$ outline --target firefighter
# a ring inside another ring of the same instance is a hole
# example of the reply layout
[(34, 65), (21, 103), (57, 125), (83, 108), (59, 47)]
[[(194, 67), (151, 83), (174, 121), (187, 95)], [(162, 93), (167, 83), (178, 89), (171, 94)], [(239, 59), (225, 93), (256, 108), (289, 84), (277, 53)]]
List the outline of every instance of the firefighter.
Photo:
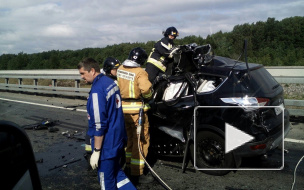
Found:
[(103, 66), (103, 70), (107, 76), (108, 76), (114, 80), (115, 82), (117, 79), (117, 70), (120, 65), (121, 65), (120, 61), (112, 57), (108, 57), (104, 62)]
[(121, 103), (121, 98), (119, 89), (113, 80), (100, 73), (100, 68), (98, 63), (92, 58), (87, 58), (78, 63), (78, 69), (82, 79), (84, 79), (87, 83), (92, 85), (87, 103), (88, 125), (88, 131), (87, 133), (90, 137), (93, 152), (90, 159), (90, 164), (93, 170), (98, 169), (98, 179), (102, 190), (103, 189), (136, 189), (127, 177), (120, 167), (119, 161), (124, 149), (127, 138), (126, 130), (124, 124), (124, 118)]
[[(120, 61), (112, 57), (107, 57), (103, 64), (103, 69), (101, 70), (101, 74), (102, 73), (114, 80), (114, 81), (117, 85), (117, 70), (120, 65), (121, 65)], [(86, 143), (85, 148), (85, 152), (84, 156), (89, 162), (92, 152), (90, 140), (90, 137), (87, 135), (86, 134), (85, 141)], [(89, 169), (91, 169), (90, 167)]]
[(178, 49), (173, 47), (174, 44), (173, 41), (179, 34), (176, 28), (172, 26), (172, 27), (167, 28), (165, 32), (163, 32), (164, 36), (163, 38), (155, 43), (154, 47), (151, 52), (147, 61), (146, 68), (147, 74), (148, 72), (149, 81), (153, 84), (154, 81), (157, 76), (160, 76), (166, 72), (168, 63), (173, 62), (173, 53)]
[(131, 50), (128, 57), (117, 70), (117, 78), (120, 89), (122, 100), (122, 104), (125, 120), (125, 124), (127, 132), (128, 140), (126, 150), (126, 166), (125, 171), (130, 171), (131, 177), (130, 179), (136, 184), (139, 183), (149, 183), (153, 181), (153, 177), (149, 174), (150, 175), (144, 175), (144, 171), (145, 163), (139, 152), (138, 145), (137, 129), (136, 126), (138, 126), (139, 112), (140, 108), (143, 108), (144, 112), (143, 120), (142, 137), (140, 137), (140, 146), (142, 150), (144, 158), (147, 156), (150, 142), (149, 125), (147, 112), (150, 107), (148, 103), (143, 103), (142, 100), (147, 100), (152, 98), (152, 94), (151, 83), (148, 79), (148, 75), (146, 71), (141, 67), (145, 62), (148, 56), (142, 48), (138, 47)]

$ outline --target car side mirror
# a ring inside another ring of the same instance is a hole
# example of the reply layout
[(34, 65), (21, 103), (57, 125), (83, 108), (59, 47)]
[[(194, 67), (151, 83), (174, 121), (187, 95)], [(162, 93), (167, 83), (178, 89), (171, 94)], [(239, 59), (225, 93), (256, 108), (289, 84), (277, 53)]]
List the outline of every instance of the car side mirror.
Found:
[(34, 153), (29, 139), (27, 135), (24, 130), (14, 123), (6, 121), (0, 121), (0, 173), (1, 185), (1, 189), (31, 189), (38, 190), (42, 189), (38, 171), (37, 166), (35, 160)]

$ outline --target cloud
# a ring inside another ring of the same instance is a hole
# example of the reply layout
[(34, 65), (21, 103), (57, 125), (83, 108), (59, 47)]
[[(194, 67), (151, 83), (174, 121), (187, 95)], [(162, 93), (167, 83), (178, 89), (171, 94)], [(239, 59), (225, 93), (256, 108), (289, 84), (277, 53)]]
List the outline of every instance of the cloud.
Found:
[(101, 1), (97, 0), (75, 0), (71, 1), (57, 0), (18, 0), (12, 1), (0, 0), (0, 55), (4, 53), (12, 53), (16, 54), (20, 52), (29, 53), (35, 53), (43, 51), (56, 50), (65, 50), (69, 49), (74, 50), (89, 47), (103, 47), (110, 45), (126, 42), (139, 42), (156, 41), (162, 37), (162, 31), (171, 26), (175, 26), (179, 31), (181, 38), (190, 35), (198, 35), (205, 37), (210, 34), (220, 31), (227, 32), (232, 30), (235, 25), (260, 21), (266, 21), (268, 17), (273, 17), (277, 20), (294, 16), (303, 16), (304, 5), (302, 0), (293, 0), (289, 1), (281, 0), (249, 0), (245, 1), (241, 0), (191, 0), (185, 1), (181, 0), (169, 1), (157, 0), (153, 1), (133, 0), (105, 0)]
[(56, 24), (54, 25), (48, 26), (43, 30), (41, 35), (45, 37), (49, 37), (64, 38), (69, 38), (74, 37), (75, 33), (71, 27), (67, 25), (64, 25)]

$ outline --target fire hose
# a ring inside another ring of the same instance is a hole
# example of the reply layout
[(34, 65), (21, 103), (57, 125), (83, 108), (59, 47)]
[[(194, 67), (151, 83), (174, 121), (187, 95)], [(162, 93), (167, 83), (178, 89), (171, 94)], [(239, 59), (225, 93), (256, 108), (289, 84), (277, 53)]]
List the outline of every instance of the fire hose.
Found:
[(157, 178), (159, 183), (165, 188), (169, 190), (173, 190), (157, 175), (157, 174), (152, 168), (146, 160), (143, 154), (140, 144), (141, 133), (143, 125), (142, 122), (143, 122), (143, 118), (144, 110), (143, 112), (144, 101), (143, 104), (142, 108), (140, 108), (139, 113), (139, 117), (137, 129), (138, 146), (139, 152), (150, 171), (153, 175), (154, 176)]

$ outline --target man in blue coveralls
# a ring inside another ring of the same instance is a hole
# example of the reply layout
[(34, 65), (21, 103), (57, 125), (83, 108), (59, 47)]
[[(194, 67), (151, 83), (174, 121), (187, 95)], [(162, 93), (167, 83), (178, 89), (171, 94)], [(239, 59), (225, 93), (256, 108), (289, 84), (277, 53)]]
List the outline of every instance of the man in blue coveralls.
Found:
[(98, 179), (102, 189), (136, 189), (127, 177), (120, 167), (119, 161), (124, 149), (127, 138), (124, 122), (124, 118), (122, 110), (120, 92), (118, 87), (114, 81), (100, 72), (99, 64), (93, 58), (87, 58), (78, 63), (78, 69), (82, 79), (84, 79), (87, 83), (92, 85), (87, 103), (88, 125), (88, 130), (87, 134), (90, 136), (93, 153), (90, 159), (90, 164), (92, 168), (98, 170)]

